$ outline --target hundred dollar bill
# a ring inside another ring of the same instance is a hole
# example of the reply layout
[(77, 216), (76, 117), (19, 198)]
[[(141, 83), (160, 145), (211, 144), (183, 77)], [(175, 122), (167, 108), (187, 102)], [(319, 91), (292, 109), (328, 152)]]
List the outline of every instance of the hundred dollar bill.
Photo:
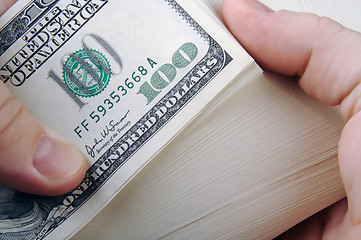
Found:
[(63, 239), (72, 235), (106, 205), (117, 192), (180, 131), (232, 80), (253, 61), (245, 52), (196, 2), (189, 0), (140, 0), (136, 1), (114, 0), (20, 0), (0, 18), (0, 78), (17, 98), (40, 120), (66, 137), (82, 150), (89, 163), (89, 168), (83, 181), (76, 189), (64, 195), (56, 197), (42, 197), (13, 192), (0, 186), (2, 196), (8, 194), (7, 201), (12, 201), (18, 212), (0, 217), (0, 239)]

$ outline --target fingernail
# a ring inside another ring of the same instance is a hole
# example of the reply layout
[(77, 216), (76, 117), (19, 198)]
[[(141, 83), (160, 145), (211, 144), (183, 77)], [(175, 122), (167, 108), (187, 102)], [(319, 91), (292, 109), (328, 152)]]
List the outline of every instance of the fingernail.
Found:
[(247, 4), (251, 7), (257, 10), (259, 10), (265, 12), (275, 12), (267, 6), (257, 0), (246, 0)]
[(72, 146), (44, 135), (39, 138), (39, 140), (33, 156), (33, 164), (36, 170), (41, 174), (50, 180), (56, 180), (68, 177), (74, 175), (83, 165), (85, 160), (81, 152)]

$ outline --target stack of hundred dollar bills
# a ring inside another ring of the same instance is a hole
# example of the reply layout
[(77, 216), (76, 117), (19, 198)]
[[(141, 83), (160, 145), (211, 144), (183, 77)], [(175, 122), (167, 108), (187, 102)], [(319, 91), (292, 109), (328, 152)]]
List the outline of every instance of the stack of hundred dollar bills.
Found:
[(76, 189), (64, 195), (55, 197), (43, 197), (24, 194), (0, 186), (1, 195), (8, 202), (0, 207), (12, 206), (17, 209), (16, 213), (8, 213), (2, 208), (0, 220), (0, 239), (62, 239), (71, 237), (94, 216), (162, 149), (180, 132), (234, 79), (254, 62), (202, 5), (195, 1), (187, 0), (141, 0), (135, 1), (113, 0), (20, 0), (0, 18), (0, 77), (16, 98), (20, 99), (33, 115), (71, 141), (83, 152), (89, 163), (89, 168), (84, 179)]

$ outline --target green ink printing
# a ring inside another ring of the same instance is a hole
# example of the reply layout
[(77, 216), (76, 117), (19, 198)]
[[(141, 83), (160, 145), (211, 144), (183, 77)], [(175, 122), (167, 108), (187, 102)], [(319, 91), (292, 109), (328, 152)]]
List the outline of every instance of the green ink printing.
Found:
[(63, 70), (63, 79), (66, 85), (72, 92), (78, 96), (83, 97), (92, 97), (97, 95), (103, 91), (107, 86), (110, 80), (111, 74), (111, 70), (110, 65), (108, 61), (102, 53), (92, 49), (87, 52), (86, 50), (80, 50), (70, 55), (66, 61)]

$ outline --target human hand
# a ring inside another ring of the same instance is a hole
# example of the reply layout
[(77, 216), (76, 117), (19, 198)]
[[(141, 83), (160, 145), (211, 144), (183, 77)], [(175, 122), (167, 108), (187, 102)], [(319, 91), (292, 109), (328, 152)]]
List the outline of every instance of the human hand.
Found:
[[(65, 139), (46, 127), (33, 117), (29, 113), (18, 100), (14, 99), (1, 80), (0, 82), (0, 184), (24, 192), (43, 195), (58, 195), (63, 194), (75, 188), (81, 181), (85, 175), (86, 167), (86, 161), (81, 152), (77, 150)], [(15, 0), (0, 0), (0, 16), (13, 4), (17, 1)]]
[(340, 105), (341, 114), (347, 122), (339, 142), (339, 161), (341, 174), (348, 199), (348, 203), (344, 200), (316, 215), (280, 237), (280, 239), (288, 238), (293, 239), (331, 239), (359, 239), (361, 235), (361, 146), (361, 47), (361, 34), (346, 28), (327, 18), (321, 18), (312, 14), (283, 11), (275, 12), (255, 0), (223, 0), (223, 16), (226, 24), (235, 37), (260, 65), (270, 70), (291, 76), (298, 76), (300, 86), (310, 95), (329, 105)]
[(0, 16), (15, 3), (18, 0), (1, 0), (0, 3)]

